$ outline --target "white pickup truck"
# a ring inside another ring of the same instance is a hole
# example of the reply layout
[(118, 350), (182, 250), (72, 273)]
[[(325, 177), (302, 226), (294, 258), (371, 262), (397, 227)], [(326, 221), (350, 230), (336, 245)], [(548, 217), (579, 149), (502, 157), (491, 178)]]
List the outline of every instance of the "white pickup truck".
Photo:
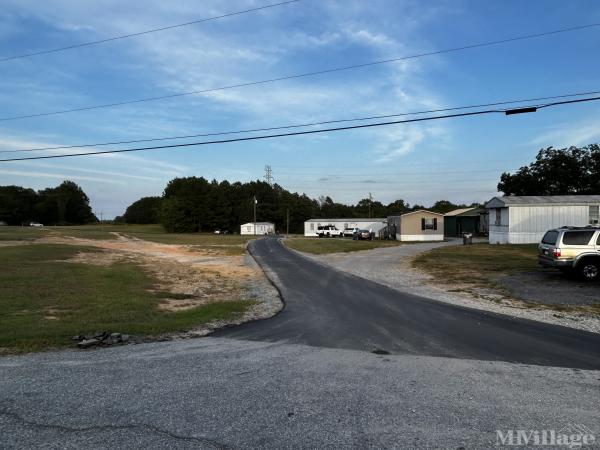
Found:
[(335, 226), (331, 225), (325, 225), (323, 226), (318, 226), (317, 230), (317, 234), (319, 238), (326, 237), (343, 237), (343, 231), (336, 228)]

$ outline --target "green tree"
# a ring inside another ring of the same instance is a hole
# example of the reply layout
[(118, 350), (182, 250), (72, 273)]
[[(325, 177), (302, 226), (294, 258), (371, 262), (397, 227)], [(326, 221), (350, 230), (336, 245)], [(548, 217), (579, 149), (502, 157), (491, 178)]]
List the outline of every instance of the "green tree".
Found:
[(143, 197), (130, 205), (125, 212), (123, 218), (126, 223), (135, 224), (154, 224), (159, 223), (159, 216), (162, 199), (161, 197)]
[(573, 146), (568, 148), (556, 149), (552, 147), (540, 150), (536, 156), (536, 160), (527, 166), (523, 166), (513, 174), (505, 172), (501, 176), (497, 189), (507, 195), (555, 195), (578, 194), (600, 194), (600, 148), (597, 143), (580, 148)]
[(455, 204), (447, 200), (440, 200), (436, 201), (430, 209), (431, 211), (436, 212), (443, 214), (447, 213), (454, 210), (462, 208), (466, 208), (467, 206), (463, 204)]
[(67, 180), (54, 188), (48, 188), (38, 192), (38, 202), (35, 207), (35, 211), (37, 220), (44, 224), (53, 225), (79, 225), (99, 221), (94, 215), (89, 204), (89, 199), (83, 190), (74, 182)]
[(18, 186), (0, 186), (0, 221), (7, 223), (9, 225), (20, 225), (35, 219), (35, 205), (38, 199), (35, 191), (31, 189), (25, 188)]

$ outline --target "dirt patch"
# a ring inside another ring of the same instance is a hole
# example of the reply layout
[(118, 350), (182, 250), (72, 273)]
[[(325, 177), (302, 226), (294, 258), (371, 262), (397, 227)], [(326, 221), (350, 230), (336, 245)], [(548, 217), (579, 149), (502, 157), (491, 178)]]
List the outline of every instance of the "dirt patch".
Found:
[(99, 266), (109, 266), (115, 263), (123, 261), (135, 259), (124, 254), (108, 250), (103, 250), (96, 252), (81, 252), (65, 262), (81, 263), (84, 264)]
[[(175, 245), (150, 242), (115, 232), (116, 240), (97, 240), (58, 236), (48, 236), (38, 240), (37, 243), (80, 245), (95, 248), (99, 251), (78, 253), (68, 261), (99, 266), (107, 266), (124, 261), (137, 263), (157, 281), (151, 291), (159, 300), (159, 308), (166, 312), (176, 312), (216, 302), (237, 301), (244, 299), (254, 301), (254, 305), (241, 317), (236, 320), (235, 324), (270, 317), (280, 311), (283, 306), (276, 290), (269, 282), (260, 268), (249, 256), (225, 255), (216, 249), (220, 247), (232, 247), (215, 244), (214, 249), (189, 245)], [(208, 334), (212, 330), (231, 323), (215, 323), (177, 336), (196, 336)], [(48, 312), (48, 320), (56, 320), (60, 316)]]

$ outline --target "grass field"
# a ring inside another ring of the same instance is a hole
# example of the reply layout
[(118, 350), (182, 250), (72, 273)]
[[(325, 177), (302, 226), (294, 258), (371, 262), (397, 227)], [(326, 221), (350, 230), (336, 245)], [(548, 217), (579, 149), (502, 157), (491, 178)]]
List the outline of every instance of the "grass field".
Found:
[(537, 245), (500, 245), (476, 244), (469, 246), (454, 246), (438, 248), (424, 253), (416, 257), (413, 261), (414, 266), (434, 276), (437, 281), (448, 285), (459, 284), (490, 286), (494, 285), (494, 279), (500, 275), (530, 270), (537, 268)]
[(237, 316), (251, 306), (252, 302), (234, 299), (230, 301), (206, 305), (183, 311), (167, 312), (158, 309), (158, 305), (165, 293), (153, 294), (149, 290), (155, 282), (139, 266), (130, 262), (118, 262), (108, 266), (91, 265), (66, 261), (79, 252), (95, 252), (94, 248), (41, 244), (6, 247), (0, 248), (0, 353), (32, 351), (72, 345), (70, 338), (74, 335), (92, 333), (105, 330), (137, 335), (152, 335), (189, 329), (216, 319), (225, 319)]
[(340, 253), (368, 250), (376, 248), (396, 246), (402, 243), (394, 240), (355, 241), (351, 239), (327, 238), (292, 238), (284, 240), (285, 245), (295, 250), (315, 254)]
[(82, 226), (50, 226), (41, 228), (29, 227), (10, 227), (6, 226), (0, 227), (0, 240), (33, 240), (43, 237), (69, 237), (98, 240), (113, 240), (117, 238), (116, 232), (144, 240), (158, 243), (180, 245), (190, 245), (197, 250), (207, 250), (226, 255), (240, 255), (244, 253), (244, 245), (254, 237), (237, 235), (217, 235), (210, 233), (168, 233), (159, 225), (86, 225)]

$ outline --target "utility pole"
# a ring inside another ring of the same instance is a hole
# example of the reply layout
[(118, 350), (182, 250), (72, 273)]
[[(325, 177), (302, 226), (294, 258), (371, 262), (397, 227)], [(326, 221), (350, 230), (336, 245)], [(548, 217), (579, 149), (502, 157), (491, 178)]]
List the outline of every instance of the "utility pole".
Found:
[(272, 169), (270, 165), (265, 165), (265, 173), (264, 178), (267, 183), (272, 187), (273, 185), (273, 180)]
[(103, 222), (103, 212), (101, 211), (100, 213), (100, 217), (101, 231), (104, 231)]
[(256, 224), (257, 220), (256, 217), (256, 210), (257, 200), (255, 195), (254, 197), (254, 220), (253, 224), (254, 232), (254, 236), (256, 236)]
[(286, 233), (286, 237), (289, 237), (289, 208), (287, 208), (287, 222)]
[(371, 216), (371, 205), (373, 198), (371, 192), (369, 192), (369, 196), (368, 211), (368, 217), (370, 220)]

